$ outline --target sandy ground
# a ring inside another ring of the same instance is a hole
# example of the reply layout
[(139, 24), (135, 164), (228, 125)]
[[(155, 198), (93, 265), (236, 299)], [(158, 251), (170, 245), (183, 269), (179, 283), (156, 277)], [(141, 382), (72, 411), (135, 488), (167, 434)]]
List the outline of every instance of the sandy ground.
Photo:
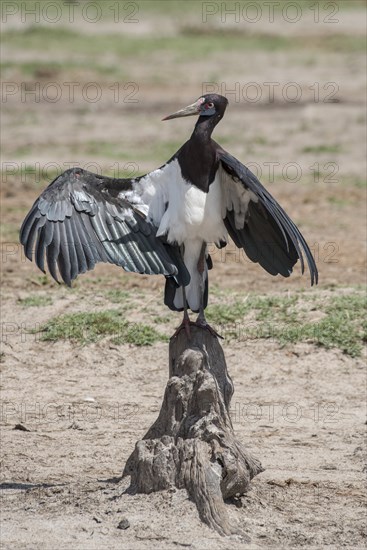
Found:
[[(167, 344), (156, 344), (153, 349), (111, 345), (107, 342), (80, 347), (63, 342), (45, 344), (32, 335), (16, 334), (5, 345), (3, 420), (2, 499), (2, 537), (6, 548), (150, 548), (155, 540), (163, 549), (181, 546), (195, 548), (244, 548), (237, 536), (225, 541), (200, 523), (195, 507), (187, 498), (185, 491), (169, 491), (147, 496), (125, 494), (129, 480), (116, 481), (131, 450), (157, 415), (167, 377)], [(243, 498), (243, 508), (230, 507), (230, 515), (252, 538), (252, 547), (323, 547), (327, 545), (352, 548), (362, 547), (364, 518), (363, 457), (364, 412), (363, 407), (364, 361), (351, 359), (336, 351), (324, 351), (303, 343), (283, 351), (276, 343), (257, 341), (224, 346), (235, 389), (232, 405), (232, 418), (238, 438), (261, 459), (265, 472), (253, 480), (251, 491)], [(56, 313), (80, 309), (65, 290), (55, 290), (57, 298), (52, 307), (36, 312), (40, 323)], [(29, 309), (18, 314), (19, 326), (29, 327), (32, 322)], [(116, 528), (123, 518), (129, 519), (130, 527), (125, 532)], [(88, 295), (88, 303), (96, 308), (98, 296)], [(150, 309), (154, 312), (158, 293), (153, 293)], [(14, 430), (17, 423), (25, 426), (29, 431)], [(6, 308), (4, 314), (11, 319), (13, 314)]]
[[(365, 460), (364, 358), (353, 359), (338, 350), (326, 350), (304, 343), (282, 348), (274, 341), (224, 341), (223, 345), (235, 392), (232, 403), (232, 418), (237, 437), (260, 459), (265, 471), (253, 480), (250, 492), (242, 498), (242, 507), (228, 506), (231, 518), (243, 528), (252, 540), (248, 546), (238, 537), (222, 538), (200, 522), (195, 506), (183, 491), (172, 490), (147, 496), (128, 494), (129, 479), (119, 480), (126, 459), (157, 416), (167, 379), (167, 343), (146, 347), (112, 344), (109, 338), (83, 347), (63, 340), (51, 344), (28, 332), (58, 314), (120, 307), (107, 301), (104, 289), (126, 288), (137, 304), (129, 319), (140, 321), (168, 315), (167, 334), (172, 332), (179, 319), (162, 306), (162, 279), (124, 275), (115, 267), (102, 265), (79, 280), (72, 292), (40, 277), (34, 265), (24, 259), (17, 241), (17, 230), (25, 214), (41, 189), (32, 174), (20, 176), (20, 162), (30, 166), (56, 161), (61, 165), (73, 159), (83, 166), (97, 157), (83, 150), (83, 143), (107, 135), (108, 142), (121, 144), (141, 172), (162, 164), (166, 158), (140, 160), (139, 152), (148, 150), (153, 140), (181, 142), (190, 134), (193, 120), (161, 125), (160, 117), (189, 102), (201, 93), (203, 75), (223, 72), (228, 86), (238, 80), (238, 65), (244, 62), (242, 52), (233, 53), (230, 63), (220, 51), (209, 69), (201, 59), (184, 60), (176, 81), (168, 79), (164, 87), (153, 80), (154, 65), (127, 62), (124, 67), (131, 81), (139, 81), (139, 104), (113, 103), (107, 82), (102, 83), (104, 93), (98, 105), (83, 102), (23, 103), (11, 98), (3, 107), (2, 118), (4, 142), (3, 161), (16, 163), (15, 173), (3, 165), (2, 190), (2, 231), (1, 494), (1, 541), (3, 549), (150, 549), (154, 545), (162, 549), (319, 548), (363, 548), (366, 542)], [(311, 292), (339, 294), (365, 282), (365, 190), (360, 184), (366, 172), (364, 149), (365, 121), (363, 58), (360, 53), (322, 52), (310, 64), (308, 52), (253, 52), (246, 62), (247, 81), (301, 82), (303, 92), (302, 101), (292, 105), (280, 95), (271, 106), (265, 100), (245, 106), (234, 98), (215, 138), (243, 161), (257, 163), (268, 183), (267, 161), (277, 162), (274, 180), (267, 185), (300, 227), (314, 249), (320, 272), (320, 286)], [(307, 275), (302, 277), (298, 268), (289, 280), (271, 277), (230, 248), (215, 252), (211, 283), (221, 288), (265, 294), (290, 293), (308, 286)], [(313, 102), (310, 84), (336, 82), (339, 90), (337, 103)], [(363, 32), (363, 11), (351, 10), (342, 20), (337, 32)], [(282, 171), (288, 162), (297, 162), (303, 173), (300, 183), (282, 178)], [(24, 308), (18, 301), (30, 295), (52, 298), (51, 305)], [(178, 70), (168, 52), (156, 60), (168, 76)], [(304, 151), (306, 146), (324, 143), (338, 146), (315, 156)], [(8, 60), (32, 60), (34, 54), (4, 48)], [(303, 32), (310, 26), (310, 35), (328, 31), (303, 20)], [(114, 160), (101, 154), (96, 161), (108, 171)], [(310, 166), (319, 162), (321, 177), (316, 180)], [(138, 32), (154, 32), (154, 25), (148, 21)], [(126, 530), (117, 527), (125, 517), (130, 524)], [(284, 27), (273, 26), (271, 32), (284, 34)], [(38, 53), (40, 60), (48, 60), (47, 50)], [(105, 52), (106, 59), (112, 64), (118, 61)], [(65, 80), (67, 72), (50, 77)], [(333, 179), (328, 162), (337, 170)], [(60, 49), (59, 61), (67, 57)]]

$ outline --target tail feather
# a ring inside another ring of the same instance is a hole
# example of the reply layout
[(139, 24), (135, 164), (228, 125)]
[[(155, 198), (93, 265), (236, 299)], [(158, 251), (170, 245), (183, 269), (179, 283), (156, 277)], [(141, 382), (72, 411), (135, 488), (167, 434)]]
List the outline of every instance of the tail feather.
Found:
[[(178, 285), (172, 277), (166, 277), (164, 300), (165, 305), (174, 311), (183, 311), (184, 307), (182, 287)], [(194, 312), (199, 312), (200, 301), (199, 287), (196, 280), (193, 285), (189, 285), (185, 287), (186, 299), (186, 306)], [(208, 272), (212, 267), (212, 261), (209, 254), (206, 260), (206, 268), (204, 274), (205, 278), (204, 297), (203, 296), (204, 310), (207, 306), (208, 302), (208, 293), (209, 289)]]
[(183, 311), (183, 307), (176, 307), (174, 304), (176, 292), (180, 292), (182, 296), (182, 287), (178, 285), (172, 277), (166, 277), (166, 280), (164, 296), (164, 304), (170, 309), (174, 311)]

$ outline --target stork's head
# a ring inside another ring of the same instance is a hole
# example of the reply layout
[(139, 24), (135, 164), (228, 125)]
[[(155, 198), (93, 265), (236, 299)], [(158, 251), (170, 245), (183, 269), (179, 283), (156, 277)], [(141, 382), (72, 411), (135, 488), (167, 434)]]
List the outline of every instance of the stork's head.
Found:
[(176, 118), (197, 115), (195, 116), (215, 117), (219, 121), (223, 116), (226, 108), (228, 104), (228, 100), (223, 96), (216, 94), (207, 94), (202, 96), (194, 103), (162, 119), (163, 120), (167, 120)]

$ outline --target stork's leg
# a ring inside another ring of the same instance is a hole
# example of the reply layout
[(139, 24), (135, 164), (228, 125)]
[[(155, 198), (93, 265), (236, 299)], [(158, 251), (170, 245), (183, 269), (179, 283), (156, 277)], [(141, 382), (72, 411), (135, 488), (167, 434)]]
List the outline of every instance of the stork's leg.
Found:
[[(177, 336), (180, 331), (184, 328), (186, 332), (187, 337), (189, 338), (191, 337), (190, 330), (190, 325), (193, 325), (194, 323), (190, 321), (188, 311), (186, 295), (185, 286), (182, 286), (182, 292), (183, 304), (184, 314), (183, 319), (181, 323), (177, 328), (173, 336), (173, 337)], [(184, 245), (181, 245), (181, 252), (183, 258), (184, 252)]]
[[(180, 328), (185, 328), (186, 334), (189, 339), (190, 337), (190, 324), (191, 322), (188, 313), (187, 301), (186, 296), (185, 286), (182, 286), (183, 304), (184, 310), (184, 314), (183, 319), (181, 324), (178, 328), (175, 333), (175, 335), (182, 329)], [(185, 248), (183, 244), (182, 244), (180, 248), (182, 258), (184, 258), (184, 252)]]
[(203, 242), (200, 254), (197, 265), (197, 268), (200, 275), (200, 301), (199, 314), (196, 321), (197, 324), (202, 326), (207, 325), (205, 317), (204, 308), (204, 303), (205, 283), (203, 275), (205, 268), (205, 262), (206, 244), (207, 243)]
[(188, 313), (187, 303), (186, 296), (185, 288), (186, 287), (182, 286), (183, 299), (184, 309), (184, 314), (183, 319), (181, 324), (178, 328), (176, 332), (177, 332), (183, 328), (185, 328), (186, 334), (189, 339), (191, 337), (190, 330), (190, 326), (191, 322)]
[(192, 322), (189, 317), (187, 305), (185, 288), (186, 287), (182, 286), (183, 299), (184, 309), (184, 314), (183, 319), (181, 323), (177, 328), (172, 337), (176, 337), (181, 330), (184, 329), (189, 340), (191, 337), (190, 326), (193, 326), (197, 324), (193, 322)]
[(203, 242), (197, 266), (198, 271), (200, 275), (200, 301), (199, 314), (196, 320), (195, 325), (210, 330), (211, 334), (219, 338), (223, 338), (208, 324), (205, 317), (204, 306), (205, 282), (203, 275), (204, 274), (206, 257), (206, 244), (207, 243)]

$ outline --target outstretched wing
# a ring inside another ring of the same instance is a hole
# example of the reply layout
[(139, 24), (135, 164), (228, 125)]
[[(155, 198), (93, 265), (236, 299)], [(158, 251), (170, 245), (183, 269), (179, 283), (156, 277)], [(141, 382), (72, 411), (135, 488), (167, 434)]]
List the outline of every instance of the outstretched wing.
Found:
[(148, 175), (133, 179), (116, 179), (98, 175), (79, 168), (73, 168), (66, 171), (54, 180), (38, 198), (25, 219), (20, 230), (20, 241), (24, 248), (26, 256), (31, 261), (34, 255), (37, 266), (45, 273), (45, 258), (52, 278), (58, 280), (57, 267), (63, 281), (69, 285), (78, 275), (94, 268), (96, 263), (103, 262), (115, 264), (128, 271), (149, 274), (160, 274), (173, 277), (178, 284), (188, 284), (190, 276), (176, 248), (165, 243), (156, 236), (160, 213), (164, 213), (164, 192), (165, 184), (159, 185), (164, 179), (164, 167), (152, 172), (153, 179)]
[(221, 167), (222, 178), (223, 208), (223, 218), (227, 229), (236, 246), (244, 249), (247, 255), (253, 262), (257, 262), (268, 272), (273, 275), (280, 274), (287, 278), (299, 258), (303, 274), (304, 266), (303, 253), (306, 258), (310, 273), (311, 285), (318, 282), (318, 273), (314, 258), (304, 238), (297, 227), (278, 203), (264, 187), (250, 170), (227, 152), (219, 148), (218, 155)]

